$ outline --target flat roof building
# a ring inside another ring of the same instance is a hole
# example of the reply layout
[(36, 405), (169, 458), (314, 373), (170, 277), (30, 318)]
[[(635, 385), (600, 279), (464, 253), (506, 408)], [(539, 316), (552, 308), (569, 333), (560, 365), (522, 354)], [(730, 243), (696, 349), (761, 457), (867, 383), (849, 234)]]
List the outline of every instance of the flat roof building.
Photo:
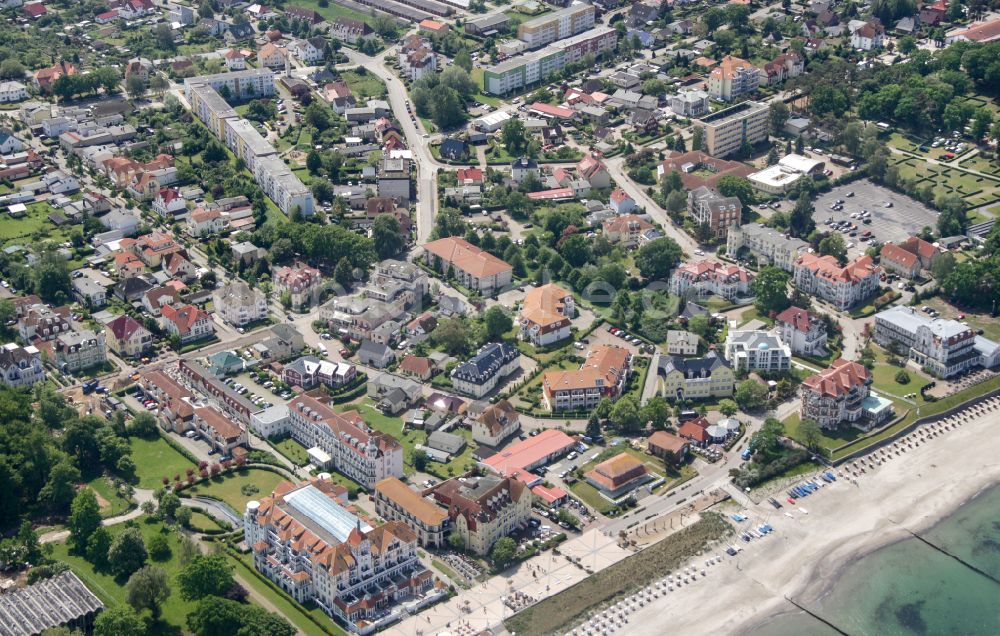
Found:
[(535, 436), (517, 442), (500, 452), (484, 460), (480, 463), (499, 475), (514, 477), (531, 485), (540, 479), (529, 471), (546, 464), (568, 453), (577, 444), (576, 440), (561, 431), (548, 429)]
[(739, 150), (744, 142), (752, 145), (767, 140), (769, 120), (769, 108), (766, 103), (747, 101), (716, 112), (695, 121), (695, 125), (700, 125), (704, 130), (704, 144), (708, 154), (718, 157), (724, 157)]

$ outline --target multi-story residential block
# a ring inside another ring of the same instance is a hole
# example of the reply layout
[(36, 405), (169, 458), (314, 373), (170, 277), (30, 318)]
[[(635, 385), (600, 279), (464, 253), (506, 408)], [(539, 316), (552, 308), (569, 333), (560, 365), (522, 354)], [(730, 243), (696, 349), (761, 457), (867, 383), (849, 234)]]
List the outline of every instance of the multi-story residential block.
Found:
[(866, 51), (883, 48), (884, 42), (885, 30), (881, 23), (875, 20), (871, 20), (851, 29), (851, 46), (856, 49)]
[(752, 145), (767, 140), (769, 122), (768, 105), (760, 102), (746, 101), (705, 116), (695, 121), (694, 125), (702, 127), (704, 131), (704, 148), (711, 156), (724, 157), (739, 150), (744, 143)]
[(656, 372), (660, 378), (662, 395), (669, 400), (705, 399), (715, 397), (727, 397), (733, 394), (735, 379), (733, 370), (727, 361), (712, 350), (704, 358), (683, 358), (671, 356), (660, 356), (656, 362)]
[(445, 536), (451, 527), (448, 512), (417, 492), (395, 477), (388, 477), (375, 484), (374, 498), (377, 515), (384, 519), (392, 521), (401, 521), (407, 524), (417, 537), (419, 544), (425, 547), (445, 547)]
[(517, 479), (490, 475), (481, 477), (453, 478), (433, 487), (432, 496), (439, 504), (447, 508), (452, 531), (464, 540), (465, 548), (478, 554), (486, 554), (497, 540), (523, 528), (530, 518), (532, 495), (527, 485)]
[(267, 437), (287, 434), (308, 448), (318, 448), (330, 457), (330, 465), (323, 468), (332, 468), (370, 489), (379, 481), (390, 476), (403, 477), (403, 447), (394, 437), (371, 429), (356, 411), (339, 413), (317, 399), (304, 394), (294, 398), (286, 405), (279, 405), (251, 415), (251, 427), (261, 435)]
[(775, 230), (757, 223), (742, 225), (735, 225), (730, 228), (727, 235), (727, 254), (732, 258), (739, 258), (744, 249), (756, 257), (760, 265), (769, 265), (777, 267), (789, 272), (794, 271), (795, 264), (799, 257), (808, 252), (809, 246), (807, 242), (800, 239), (790, 237)]
[(368, 37), (372, 37), (374, 33), (371, 27), (363, 21), (344, 17), (339, 17), (330, 24), (329, 32), (331, 36), (342, 41), (354, 44), (360, 39)]
[(22, 347), (14, 343), (8, 343), (0, 347), (0, 383), (13, 388), (31, 386), (45, 379), (45, 372), (41, 359), (40, 351), (34, 346)]
[(377, 175), (378, 196), (390, 198), (403, 202), (410, 201), (411, 194), (410, 161), (404, 158), (383, 158), (379, 163)]
[(18, 331), (21, 339), (28, 342), (43, 341), (49, 341), (61, 334), (69, 332), (72, 328), (68, 319), (68, 312), (61, 308), (54, 310), (43, 304), (37, 302), (25, 306), (18, 323)]
[(519, 336), (537, 346), (547, 346), (571, 336), (571, 320), (575, 314), (575, 302), (572, 294), (557, 285), (550, 283), (542, 286), (529, 289), (523, 302), (518, 320), (520, 325)]
[(84, 329), (83, 330), (66, 332), (57, 336), (52, 345), (56, 364), (62, 372), (71, 373), (91, 368), (103, 364), (107, 361), (106, 345), (103, 333), (97, 334), (92, 331)]
[(238, 281), (217, 288), (212, 295), (214, 312), (226, 322), (232, 325), (239, 326), (266, 319), (268, 314), (267, 296), (259, 289), (250, 287), (244, 282)]
[(481, 348), (474, 357), (454, 368), (451, 373), (452, 384), (455, 390), (478, 399), (483, 397), (492, 391), (505, 378), (520, 368), (520, 359), (521, 355), (517, 348), (505, 343), (488, 343)]
[(724, 197), (717, 192), (703, 186), (688, 192), (688, 213), (697, 224), (707, 226), (715, 238), (726, 238), (730, 226), (740, 224), (742, 209), (742, 203), (738, 197)]
[(611, 27), (599, 26), (565, 40), (553, 43), (542, 49), (508, 59), (484, 70), (484, 93), (502, 95), (540, 82), (551, 73), (559, 71), (568, 64), (583, 58), (587, 54), (596, 55), (614, 48), (617, 41), (617, 32)]
[(474, 441), (481, 445), (496, 448), (520, 430), (519, 414), (505, 398), (494, 404), (487, 406), (476, 420), (472, 423), (472, 436)]
[(27, 99), (27, 91), (26, 87), (23, 83), (16, 81), (5, 81), (0, 83), (0, 103), (8, 103), (19, 102)]
[(576, 411), (593, 409), (602, 398), (616, 399), (625, 391), (629, 374), (631, 355), (626, 349), (616, 346), (600, 345), (589, 351), (585, 361), (578, 370), (554, 371), (544, 373), (542, 384), (543, 396), (550, 411), (572, 410)]
[(185, 79), (185, 93), (192, 110), (229, 149), (244, 161), (257, 183), (282, 211), (289, 215), (296, 210), (303, 215), (311, 215), (314, 211), (314, 201), (310, 191), (278, 156), (276, 150), (247, 122), (239, 117), (219, 92), (225, 92), (233, 99), (242, 101), (256, 96), (274, 95), (274, 75), (269, 69), (253, 69)]
[(768, 331), (756, 330), (737, 330), (732, 322), (725, 343), (725, 356), (736, 372), (745, 371), (759, 371), (767, 373), (774, 373), (790, 370), (792, 354), (790, 347), (776, 335)]
[[(296, 486), (287, 482), (280, 483), (268, 498), (248, 502), (244, 515), (244, 541), (251, 548), (255, 568), (277, 584), (299, 603), (312, 602), (347, 626), (352, 633), (368, 634), (380, 629), (439, 597), (441, 593), (433, 589), (433, 574), (422, 565), (417, 553), (417, 536), (404, 521), (395, 521), (373, 528), (343, 507), (339, 487), (327, 478), (317, 478)], [(407, 600), (413, 605), (407, 610), (396, 609), (393, 604)]]
[(326, 40), (318, 36), (316, 37), (293, 41), (289, 47), (290, 51), (294, 54), (297, 59), (306, 64), (314, 64), (323, 60), (325, 56), (326, 46)]
[[(725, 101), (729, 101), (739, 96), (753, 92), (759, 88), (760, 80), (760, 71), (748, 61), (728, 55), (710, 72), (708, 84), (708, 92), (711, 97)], [(710, 154), (717, 154), (711, 151)]]
[(761, 75), (761, 84), (768, 85), (780, 84), (786, 80), (800, 76), (804, 71), (804, 60), (802, 56), (792, 51), (778, 55), (773, 61), (764, 64), (760, 69)]
[(667, 351), (669, 355), (692, 356), (697, 354), (699, 343), (699, 337), (695, 334), (687, 331), (675, 330), (669, 330), (667, 337)]
[(892, 350), (896, 350), (940, 378), (948, 378), (977, 366), (986, 366), (976, 346), (977, 335), (973, 330), (957, 321), (938, 318), (931, 318), (910, 307), (897, 306), (876, 314), (874, 338), (879, 344)]
[(815, 420), (822, 428), (833, 429), (839, 428), (841, 422), (858, 423), (865, 415), (864, 401), (869, 395), (870, 373), (863, 365), (842, 358), (834, 361), (831, 367), (805, 379), (802, 384), (801, 417)]
[(602, 224), (604, 238), (613, 244), (620, 244), (627, 248), (635, 248), (645, 241), (646, 234), (655, 229), (654, 225), (641, 216), (634, 214), (627, 214), (606, 219)]
[(223, 457), (230, 456), (235, 448), (248, 445), (249, 437), (246, 430), (214, 408), (208, 407), (193, 408), (193, 416), (190, 422), (190, 430), (195, 430), (206, 443)]
[(104, 306), (107, 302), (107, 288), (102, 284), (96, 280), (88, 276), (82, 276), (72, 280), (73, 296), (84, 305), (92, 309), (98, 309)]
[(397, 59), (402, 73), (412, 81), (414, 81), (427, 74), (434, 73), (437, 69), (437, 58), (434, 52), (432, 43), (427, 39), (412, 33), (401, 41), (397, 50)]
[(775, 317), (775, 325), (782, 341), (788, 345), (793, 353), (814, 356), (820, 356), (824, 354), (828, 335), (825, 321), (815, 314), (811, 314), (806, 310), (792, 306), (783, 311)]
[(871, 257), (866, 255), (854, 259), (845, 266), (841, 267), (834, 256), (805, 253), (797, 259), (793, 274), (796, 287), (802, 292), (814, 295), (831, 303), (841, 310), (847, 309), (867, 299), (878, 291), (881, 270)]
[(363, 291), (364, 297), (386, 303), (402, 301), (405, 307), (409, 308), (420, 302), (428, 292), (429, 286), (429, 279), (425, 271), (418, 266), (408, 262), (391, 259), (387, 259), (377, 264), (375, 271)]
[(677, 116), (690, 118), (699, 117), (709, 111), (709, 95), (704, 91), (690, 88), (681, 90), (676, 94), (668, 97), (669, 105), (671, 109)]
[(282, 381), (291, 386), (298, 386), (308, 390), (320, 385), (331, 387), (340, 386), (352, 381), (356, 376), (357, 371), (355, 365), (345, 362), (338, 362), (320, 359), (314, 356), (304, 356), (284, 365), (281, 372)]
[(214, 325), (209, 314), (190, 304), (176, 307), (172, 305), (161, 306), (161, 325), (166, 332), (172, 335), (177, 335), (182, 343), (189, 343), (204, 338), (210, 337), (214, 332)]
[(489, 296), (511, 283), (513, 274), (511, 265), (459, 237), (448, 237), (424, 244), (424, 259), (427, 264), (445, 273), (451, 271), (461, 285)]
[(559, 40), (579, 34), (592, 28), (595, 22), (596, 9), (592, 4), (578, 3), (545, 15), (525, 21), (518, 26), (517, 37), (530, 48), (538, 48)]
[(120, 356), (136, 358), (140, 356), (151, 348), (154, 339), (152, 333), (144, 327), (142, 323), (127, 315), (122, 315), (107, 324), (107, 332), (109, 336), (106, 340), (111, 349)]
[(885, 270), (893, 272), (910, 279), (916, 278), (922, 269), (931, 269), (937, 258), (941, 253), (940, 249), (932, 244), (917, 237), (911, 237), (899, 244), (886, 243), (880, 253), (880, 263)]
[(318, 301), (322, 292), (323, 281), (321, 272), (312, 266), (283, 266), (274, 273), (273, 280), (274, 289), (281, 296), (287, 293), (290, 299), (291, 308), (297, 310), (304, 306), (312, 304)]
[(731, 301), (752, 297), (751, 285), (755, 275), (745, 268), (731, 264), (724, 264), (717, 261), (703, 260), (698, 262), (682, 263), (673, 272), (668, 282), (670, 293), (683, 296), (690, 295), (699, 298), (714, 294)]

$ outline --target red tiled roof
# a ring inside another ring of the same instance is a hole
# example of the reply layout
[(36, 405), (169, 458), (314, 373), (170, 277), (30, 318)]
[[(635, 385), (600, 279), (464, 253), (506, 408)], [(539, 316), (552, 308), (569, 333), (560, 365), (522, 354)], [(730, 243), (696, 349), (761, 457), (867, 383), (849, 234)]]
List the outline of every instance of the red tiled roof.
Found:
[(791, 324), (794, 329), (803, 333), (808, 333), (810, 326), (810, 315), (808, 311), (797, 307), (791, 306), (776, 316), (776, 321), (782, 323)]
[(918, 256), (892, 243), (886, 243), (882, 248), (880, 254), (883, 261), (888, 261), (892, 263), (897, 264), (908, 269), (912, 268), (919, 263)]
[(116, 340), (127, 340), (137, 331), (144, 328), (142, 324), (130, 316), (126, 315), (122, 315), (106, 325), (114, 336)]
[(824, 396), (837, 397), (844, 395), (853, 388), (869, 381), (871, 376), (867, 369), (859, 363), (840, 358), (834, 361), (830, 368), (824, 370), (817, 374), (810, 376), (803, 381), (803, 386), (808, 388)]

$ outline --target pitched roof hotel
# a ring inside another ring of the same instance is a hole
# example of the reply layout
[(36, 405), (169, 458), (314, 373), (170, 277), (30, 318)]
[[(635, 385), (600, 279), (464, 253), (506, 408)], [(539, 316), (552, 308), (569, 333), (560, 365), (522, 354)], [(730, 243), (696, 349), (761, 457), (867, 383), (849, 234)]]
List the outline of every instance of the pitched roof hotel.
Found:
[(247, 502), (244, 518), (245, 543), (252, 548), (254, 568), (285, 589), (299, 604), (313, 601), (328, 614), (346, 623), (352, 632), (363, 633), (385, 626), (406, 615), (390, 608), (395, 602), (410, 598), (426, 601), (434, 597), (432, 573), (423, 566), (417, 555), (417, 536), (404, 521), (391, 521), (373, 529), (338, 503), (337, 486), (327, 478), (319, 478), (297, 485), (282, 481), (264, 500)]
[[(859, 423), (866, 414), (871, 374), (862, 364), (841, 358), (834, 361), (831, 367), (805, 379), (802, 384), (801, 417), (815, 420), (823, 428), (836, 429), (842, 422)], [(877, 413), (888, 415), (888, 411), (881, 410)]]
[(699, 297), (708, 294), (715, 294), (731, 301), (752, 295), (751, 284), (755, 275), (747, 269), (731, 264), (724, 264), (717, 261), (703, 260), (696, 262), (682, 263), (674, 270), (669, 281), (670, 293), (682, 296), (690, 289), (695, 289)]
[(450, 479), (433, 488), (433, 496), (440, 505), (447, 507), (453, 533), (457, 533), (464, 541), (466, 549), (485, 555), (497, 540), (524, 527), (531, 515), (532, 494), (527, 485), (516, 479), (488, 475), (481, 477), (467, 477)]
[(830, 255), (820, 256), (816, 254), (806, 253), (799, 257), (794, 266), (794, 279), (796, 287), (802, 292), (811, 294), (833, 303), (839, 309), (843, 310), (857, 304), (877, 292), (881, 270), (869, 255), (862, 256), (841, 267), (836, 258)]
[(551, 411), (568, 410), (591, 410), (603, 397), (616, 398), (624, 391), (628, 376), (631, 355), (626, 349), (615, 346), (601, 345), (588, 352), (586, 360), (578, 370), (555, 371), (545, 373), (543, 380), (543, 394)]
[(578, 443), (574, 439), (561, 431), (554, 429), (547, 429), (537, 435), (515, 443), (498, 453), (480, 462), (483, 466), (500, 475), (516, 478), (531, 485), (542, 480), (529, 471), (546, 464), (567, 454)]
[(447, 237), (426, 244), (424, 258), (429, 265), (440, 269), (450, 266), (459, 282), (466, 287), (479, 291), (488, 296), (496, 290), (510, 284), (512, 279), (512, 267), (504, 261), (458, 237)]
[(575, 302), (572, 294), (557, 285), (550, 283), (539, 287), (529, 289), (523, 302), (519, 319), (520, 325), (520, 337), (537, 346), (545, 346), (570, 337), (571, 318), (575, 315)]
[(376, 483), (374, 495), (376, 514), (386, 519), (403, 521), (413, 530), (422, 546), (444, 547), (445, 532), (449, 529), (449, 513), (395, 477), (389, 477)]

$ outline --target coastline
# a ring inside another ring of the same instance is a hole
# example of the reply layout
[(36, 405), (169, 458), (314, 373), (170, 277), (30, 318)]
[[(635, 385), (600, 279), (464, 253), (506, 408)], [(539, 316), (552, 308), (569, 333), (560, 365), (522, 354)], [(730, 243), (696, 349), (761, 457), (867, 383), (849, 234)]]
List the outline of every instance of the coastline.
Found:
[[(916, 446), (860, 477), (856, 486), (842, 478), (806, 499), (776, 511), (766, 504), (750, 508), (751, 515), (768, 520), (776, 529), (772, 536), (744, 544), (744, 552), (709, 570), (707, 578), (667, 594), (632, 616), (628, 630), (637, 636), (658, 636), (661, 622), (668, 616), (674, 632), (689, 634), (747, 633), (772, 621), (779, 616), (800, 611), (787, 600), (786, 596), (807, 607), (830, 592), (852, 564), (873, 552), (911, 536), (907, 531), (924, 532), (988, 489), (1000, 483), (1000, 465), (993, 461), (1000, 442), (991, 437), (991, 419), (997, 420), (997, 412), (986, 412), (947, 432)], [(807, 515), (796, 510), (800, 506), (809, 510)], [(910, 436), (919, 440), (919, 431)], [(790, 511), (794, 518), (783, 515)]]

